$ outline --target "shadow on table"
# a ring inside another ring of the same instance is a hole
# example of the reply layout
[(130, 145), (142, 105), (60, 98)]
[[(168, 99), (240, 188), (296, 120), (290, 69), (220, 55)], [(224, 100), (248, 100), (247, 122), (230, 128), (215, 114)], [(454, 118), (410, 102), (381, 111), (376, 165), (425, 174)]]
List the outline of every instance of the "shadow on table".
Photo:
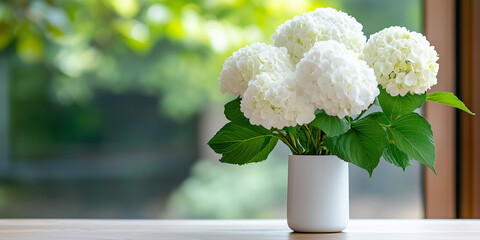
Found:
[(347, 239), (347, 234), (343, 232), (337, 233), (301, 233), (291, 232), (289, 235), (289, 240), (321, 240), (319, 239), (325, 240), (323, 239), (330, 240), (342, 240)]

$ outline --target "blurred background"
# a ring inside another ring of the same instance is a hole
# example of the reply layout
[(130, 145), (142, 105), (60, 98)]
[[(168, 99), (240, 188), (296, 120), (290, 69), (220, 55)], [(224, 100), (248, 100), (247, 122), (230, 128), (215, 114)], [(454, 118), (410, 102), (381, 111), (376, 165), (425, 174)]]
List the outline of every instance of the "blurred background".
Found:
[[(287, 149), (279, 144), (271, 156), (264, 162), (239, 167), (218, 163), (219, 157), (205, 144), (226, 121), (223, 115), (223, 105), (233, 97), (220, 94), (218, 79), (224, 60), (239, 48), (254, 42), (272, 43), (270, 37), (280, 24), (296, 15), (322, 7), (332, 7), (346, 12), (362, 23), (367, 36), (386, 27), (397, 25), (419, 32), (423, 31), (423, 0), (342, 0), (334, 1), (284, 0), (171, 0), (7, 0), (0, 2), (0, 218), (282, 218), (286, 217)], [(404, 171), (383, 161), (370, 179), (367, 172), (350, 164), (351, 218), (424, 218), (421, 165), (415, 164)]]

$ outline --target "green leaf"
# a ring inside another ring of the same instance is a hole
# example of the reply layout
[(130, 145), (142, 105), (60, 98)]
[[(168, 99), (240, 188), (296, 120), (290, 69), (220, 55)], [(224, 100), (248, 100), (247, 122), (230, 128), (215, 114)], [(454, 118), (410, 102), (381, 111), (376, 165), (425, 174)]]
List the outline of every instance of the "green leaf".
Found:
[(366, 116), (368, 116), (373, 119), (374, 119), (381, 124), (387, 125), (391, 124), (390, 123), (387, 119), (384, 113), (382, 112), (374, 112), (368, 115)]
[(387, 142), (385, 131), (372, 116), (369, 115), (353, 123), (351, 129), (344, 134), (334, 137), (328, 137), (325, 141), (325, 145), (329, 151), (345, 161), (350, 162), (368, 171), (371, 178), (371, 176), (373, 171), (379, 163), (379, 160), (385, 150)]
[(394, 97), (387, 93), (385, 89), (383, 89), (379, 84), (380, 93), (378, 97), (379, 102), (382, 109), (385, 114), (386, 118), (391, 122), (401, 115), (407, 114), (412, 112), (416, 109), (422, 106), (426, 99), (426, 94), (412, 94), (408, 93), (403, 97), (399, 95)]
[(240, 106), (241, 98), (237, 98), (225, 104), (225, 108), (224, 112), (227, 119), (231, 121), (233, 123), (245, 126), (247, 125), (251, 125), (249, 121), (240, 110)]
[(273, 149), (278, 141), (278, 138), (272, 134), (270, 130), (268, 130), (261, 126), (251, 125), (249, 121), (240, 110), (240, 104), (241, 98), (236, 98), (225, 105), (225, 115), (231, 122), (227, 124), (221, 129), (217, 133), (207, 144), (217, 153), (222, 154), (221, 162), (227, 163), (238, 164), (240, 165), (253, 162), (259, 162), (265, 160)]
[(400, 117), (394, 121), (390, 127), (394, 142), (396, 146), (400, 150), (431, 169), (436, 174), (434, 167), (435, 159), (435, 148), (433, 135), (430, 124), (421, 116), (416, 113), (411, 113)]
[(242, 126), (231, 122), (227, 124), (217, 132), (217, 133), (207, 144), (217, 153), (222, 154), (221, 162), (241, 165), (254, 162), (259, 162), (265, 160), (273, 149), (278, 141), (278, 138), (265, 129), (257, 126)]
[(345, 119), (342, 119), (338, 118), (340, 117), (327, 115), (324, 110), (321, 110), (317, 111), (315, 119), (310, 123), (307, 125), (313, 126), (320, 129), (324, 132), (325, 132), (327, 136), (332, 137), (337, 136), (344, 133), (348, 131), (351, 127), (350, 123)]
[(464, 111), (472, 115), (476, 114), (472, 112), (465, 106), (465, 104), (456, 97), (453, 93), (447, 92), (433, 92), (435, 93), (431, 93), (427, 94), (426, 100), (429, 101), (440, 103), (454, 107)]
[(405, 171), (406, 167), (412, 165), (411, 161), (412, 159), (407, 154), (403, 152), (399, 149), (393, 144), (389, 144), (388, 143), (387, 148), (383, 154), (384, 159), (388, 162), (400, 167)]

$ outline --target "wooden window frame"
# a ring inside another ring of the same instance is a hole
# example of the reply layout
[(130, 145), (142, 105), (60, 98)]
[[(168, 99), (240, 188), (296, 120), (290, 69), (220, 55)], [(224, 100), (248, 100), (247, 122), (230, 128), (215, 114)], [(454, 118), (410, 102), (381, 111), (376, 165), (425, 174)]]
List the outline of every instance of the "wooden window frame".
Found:
[[(459, 32), (458, 37), (459, 48), (458, 63), (459, 93), (462, 99), (465, 103), (473, 112), (480, 113), (480, 0), (458, 0), (457, 10), (458, 9)], [(458, 216), (462, 218), (480, 218), (480, 116), (474, 117), (463, 112), (459, 114), (459, 145), (458, 180)]]
[[(425, 106), (425, 116), (432, 126), (436, 143), (437, 158), (435, 166), (437, 171), (437, 176), (427, 169), (424, 170), (425, 218), (480, 218), (480, 117), (474, 117), (449, 107), (434, 103), (427, 102)], [(425, 0), (424, 10), (425, 32), (427, 38), (436, 49), (440, 56), (439, 62), (440, 68), (437, 85), (431, 91), (446, 91), (456, 93), (473, 112), (480, 113), (480, 0)]]
[[(438, 175), (433, 174), (429, 169), (424, 169), (425, 218), (456, 218), (456, 184), (455, 175), (456, 144), (455, 146), (456, 134), (455, 128), (456, 122), (455, 109), (435, 103), (427, 102), (425, 105), (425, 117), (431, 124), (434, 135), (436, 147), (436, 160), (435, 167)], [(431, 91), (439, 91), (456, 92), (456, 83), (455, 78), (456, 66), (455, 61), (456, 55), (455, 46), (456, 42), (455, 35), (455, 4), (454, 0), (425, 0), (424, 4), (424, 18), (425, 34), (427, 38), (437, 51), (440, 57), (438, 62), (440, 66), (438, 77), (438, 84), (431, 89)]]

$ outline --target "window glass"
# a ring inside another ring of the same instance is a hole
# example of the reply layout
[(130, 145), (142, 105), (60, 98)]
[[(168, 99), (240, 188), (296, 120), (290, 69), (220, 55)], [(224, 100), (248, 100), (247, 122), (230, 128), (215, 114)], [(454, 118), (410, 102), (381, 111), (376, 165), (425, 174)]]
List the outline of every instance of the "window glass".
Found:
[[(398, 1), (370, 0), (312, 1), (305, 0), (261, 1), (219, 0), (191, 1), (55, 1), (40, 0), (36, 1), (7, 1), (0, 4), (0, 217), (141, 218), (282, 218), (286, 216), (287, 149), (279, 144), (267, 161), (240, 167), (218, 163), (218, 157), (205, 144), (225, 122), (222, 105), (232, 98), (221, 94), (217, 81), (224, 60), (240, 47), (258, 41), (271, 43), (270, 37), (278, 25), (294, 16), (319, 7), (332, 7), (347, 12), (363, 24), (367, 36), (386, 27), (396, 25), (422, 32), (423, 2), (419, 0)], [(370, 180), (367, 172), (350, 165), (351, 218), (423, 218), (421, 165), (415, 164), (404, 171), (382, 161)]]

